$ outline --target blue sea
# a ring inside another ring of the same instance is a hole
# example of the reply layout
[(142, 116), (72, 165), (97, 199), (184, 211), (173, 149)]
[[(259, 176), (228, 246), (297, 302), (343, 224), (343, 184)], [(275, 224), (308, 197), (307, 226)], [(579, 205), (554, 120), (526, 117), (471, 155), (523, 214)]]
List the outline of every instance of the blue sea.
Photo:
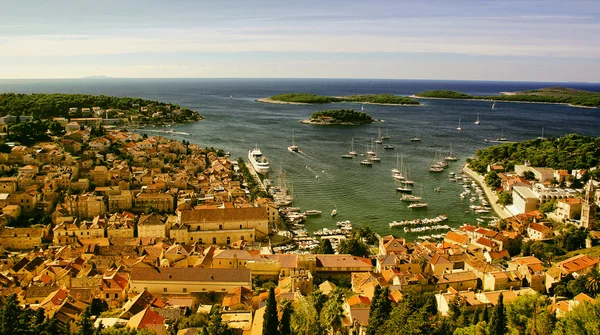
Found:
[[(67, 80), (0, 80), (0, 92), (37, 93), (80, 93), (138, 97), (179, 104), (197, 111), (207, 119), (197, 123), (175, 126), (175, 130), (192, 134), (188, 136), (172, 135), (175, 140), (185, 139), (203, 146), (221, 148), (231, 153), (233, 158), (246, 157), (249, 149), (257, 145), (270, 160), (273, 172), (270, 177), (276, 181), (278, 171), (284, 171), (289, 187), (293, 189), (296, 207), (323, 210), (323, 216), (308, 218), (307, 229), (334, 228), (336, 221), (351, 220), (355, 226), (368, 225), (381, 234), (407, 235), (401, 229), (388, 227), (389, 221), (449, 215), (449, 225), (456, 227), (466, 222), (475, 223), (476, 216), (469, 208), (469, 200), (460, 200), (461, 185), (448, 181), (447, 173), (430, 174), (428, 168), (438, 150), (449, 151), (451, 146), (459, 161), (450, 164), (448, 171), (459, 172), (464, 161), (479, 149), (493, 144), (483, 140), (505, 137), (510, 141), (522, 141), (541, 136), (543, 127), (545, 137), (556, 137), (571, 133), (600, 136), (600, 110), (561, 105), (500, 102), (492, 109), (492, 102), (479, 101), (421, 100), (423, 107), (364, 105), (365, 111), (383, 122), (356, 127), (303, 125), (298, 122), (307, 118), (316, 110), (335, 108), (361, 108), (361, 104), (339, 103), (332, 105), (279, 105), (258, 103), (256, 99), (288, 92), (305, 92), (332, 96), (356, 94), (384, 93), (410, 95), (426, 90), (447, 89), (478, 95), (495, 95), (505, 91), (518, 91), (553, 86), (561, 86), (600, 92), (600, 84), (582, 83), (556, 83), (410, 80), (304, 79), (71, 79)], [(409, 210), (396, 191), (397, 184), (391, 177), (391, 169), (395, 167), (397, 154), (402, 154), (416, 184), (416, 194), (422, 193), (429, 205), (427, 209)], [(341, 155), (348, 152), (352, 138), (356, 152), (364, 154), (380, 132), (391, 136), (396, 150), (378, 150), (382, 160), (371, 168), (359, 165), (360, 156), (352, 160), (341, 159)], [(292, 140), (292, 131), (301, 152), (297, 154), (286, 151)], [(410, 137), (421, 136), (422, 142), (410, 142)], [(329, 214), (336, 207), (339, 215), (332, 219)], [(478, 113), (482, 124), (474, 125)], [(460, 118), (462, 131), (456, 131)], [(415, 238), (417, 234), (408, 234), (408, 238)], [(438, 186), (442, 192), (433, 192)]]

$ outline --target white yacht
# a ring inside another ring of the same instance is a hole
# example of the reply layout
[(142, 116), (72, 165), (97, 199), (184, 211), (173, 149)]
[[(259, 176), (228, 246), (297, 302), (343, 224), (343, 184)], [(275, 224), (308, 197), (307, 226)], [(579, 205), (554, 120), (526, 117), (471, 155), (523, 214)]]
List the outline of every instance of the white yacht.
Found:
[(270, 165), (266, 157), (262, 153), (258, 147), (254, 147), (256, 148), (249, 150), (248, 159), (250, 163), (256, 172), (264, 175), (268, 173), (270, 169)]
[(453, 154), (452, 150), (452, 146), (450, 146), (450, 150), (448, 155), (443, 159), (446, 161), (457, 161), (457, 157), (454, 155)]
[(417, 202), (421, 200), (422, 199), (421, 197), (409, 194), (404, 194), (400, 199), (401, 201), (408, 202)]
[(333, 217), (337, 215), (337, 209), (333, 209), (331, 213), (332, 218)]
[(478, 112), (477, 116), (477, 120), (475, 122), (476, 125), (480, 125), (479, 114)]
[(381, 144), (383, 143), (381, 135), (381, 128), (379, 128), (378, 135), (377, 141), (376, 139), (375, 142), (377, 144)]
[(366, 160), (361, 160), (360, 164), (362, 165), (371, 166), (373, 165), (372, 161), (368, 160), (370, 159), (364, 159)]
[(296, 144), (295, 146), (294, 136), (294, 132), (292, 135), (292, 145), (290, 146), (288, 146), (288, 151), (293, 152), (298, 152), (299, 150), (299, 148)]
[(459, 117), (459, 123), (457, 129), (457, 131), (461, 131), (462, 130), (461, 125), (461, 120)]

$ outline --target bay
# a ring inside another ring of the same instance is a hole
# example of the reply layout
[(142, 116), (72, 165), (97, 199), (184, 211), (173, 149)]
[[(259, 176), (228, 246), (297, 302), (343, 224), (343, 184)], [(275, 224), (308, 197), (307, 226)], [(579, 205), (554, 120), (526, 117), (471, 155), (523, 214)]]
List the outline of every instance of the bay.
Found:
[[(67, 80), (0, 80), (0, 92), (37, 93), (80, 93), (138, 97), (180, 104), (197, 111), (207, 118), (201, 122), (173, 127), (176, 131), (187, 132), (190, 136), (170, 136), (179, 140), (185, 139), (203, 146), (221, 148), (232, 153), (232, 158), (246, 157), (249, 149), (257, 145), (271, 161), (274, 181), (279, 168), (285, 171), (289, 186), (293, 186), (296, 207), (323, 210), (323, 216), (309, 218), (306, 225), (309, 230), (334, 227), (337, 221), (350, 220), (357, 226), (368, 225), (381, 234), (407, 235), (399, 228), (389, 229), (389, 221), (449, 215), (449, 225), (456, 227), (466, 222), (475, 223), (476, 216), (469, 210), (469, 199), (461, 200), (458, 195), (463, 190), (459, 184), (448, 181), (447, 174), (432, 174), (427, 170), (437, 150), (449, 151), (450, 145), (460, 161), (450, 163), (449, 171), (459, 172), (465, 159), (480, 149), (492, 144), (483, 141), (503, 136), (510, 141), (522, 141), (540, 136), (543, 127), (545, 137), (556, 137), (571, 133), (600, 137), (600, 111), (596, 109), (575, 108), (564, 105), (498, 102), (493, 110), (490, 102), (477, 101), (422, 100), (423, 107), (364, 105), (365, 112), (385, 122), (355, 127), (302, 125), (299, 121), (307, 118), (316, 110), (336, 108), (361, 108), (360, 104), (341, 103), (330, 105), (280, 105), (257, 103), (256, 99), (287, 92), (306, 92), (325, 95), (340, 95), (382, 93), (409, 95), (430, 89), (451, 89), (478, 95), (492, 95), (502, 91), (514, 91), (559, 85), (600, 92), (600, 84), (460, 81), (316, 79), (72, 79)], [(396, 166), (396, 154), (403, 154), (419, 190), (422, 182), (424, 195), (429, 205), (427, 209), (409, 210), (406, 203), (401, 202), (390, 170)], [(364, 155), (368, 143), (372, 144), (380, 129), (383, 134), (389, 133), (396, 150), (380, 150), (381, 161), (371, 168), (359, 165), (360, 156), (351, 160), (342, 159), (341, 155), (349, 151), (350, 142), (354, 138), (355, 150)], [(287, 151), (293, 133), (301, 152), (296, 154)], [(410, 142), (410, 137), (421, 136), (422, 142)], [(336, 207), (339, 215), (332, 219), (329, 214)], [(478, 113), (482, 124), (474, 125)], [(462, 131), (456, 130), (460, 118)]]

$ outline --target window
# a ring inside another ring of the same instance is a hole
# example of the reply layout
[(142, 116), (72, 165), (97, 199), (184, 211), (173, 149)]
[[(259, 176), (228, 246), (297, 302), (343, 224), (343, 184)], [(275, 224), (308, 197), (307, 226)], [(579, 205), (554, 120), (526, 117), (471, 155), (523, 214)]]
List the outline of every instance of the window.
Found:
[(106, 293), (106, 298), (109, 299), (110, 298), (110, 294), (108, 293)]
[(242, 234), (241, 238), (242, 242), (244, 240), (244, 236)]
[(240, 229), (242, 229), (242, 225), (240, 223), (239, 228)]
[(219, 225), (219, 230), (222, 230), (223, 229), (223, 225)]
[(218, 243), (216, 242), (216, 238), (213, 238), (213, 244), (214, 244)]
[(205, 287), (204, 289), (203, 287), (202, 291), (206, 291)]
[(229, 265), (232, 265), (232, 262), (230, 260)]
[(115, 299), (118, 299), (119, 295), (118, 297), (118, 293), (115, 293), (114, 296)]
[(226, 241), (228, 241), (225, 243), (230, 244), (230, 237), (227, 237)]
[(163, 290), (163, 292), (167, 292), (167, 287), (164, 287)]
[(183, 293), (187, 293), (187, 288), (183, 288)]
[(201, 245), (202, 243), (202, 238), (199, 238), (198, 241)]

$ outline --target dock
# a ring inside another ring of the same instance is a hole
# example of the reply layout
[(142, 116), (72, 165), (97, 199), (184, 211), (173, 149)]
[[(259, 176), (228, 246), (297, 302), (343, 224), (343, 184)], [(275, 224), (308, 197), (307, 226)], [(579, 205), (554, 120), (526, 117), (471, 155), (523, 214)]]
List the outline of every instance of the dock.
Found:
[(261, 179), (257, 172), (254, 169), (254, 168), (250, 162), (247, 162), (246, 167), (247, 165), (248, 170), (253, 177), (258, 186), (261, 191), (266, 192), (267, 192), (267, 189), (264, 183)]
[(463, 167), (463, 171), (482, 188), (484, 192), (490, 203), (490, 205), (501, 219), (505, 219), (514, 216), (501, 205), (497, 203), (498, 199), (497, 195), (485, 184), (484, 177), (469, 168), (467, 164)]

